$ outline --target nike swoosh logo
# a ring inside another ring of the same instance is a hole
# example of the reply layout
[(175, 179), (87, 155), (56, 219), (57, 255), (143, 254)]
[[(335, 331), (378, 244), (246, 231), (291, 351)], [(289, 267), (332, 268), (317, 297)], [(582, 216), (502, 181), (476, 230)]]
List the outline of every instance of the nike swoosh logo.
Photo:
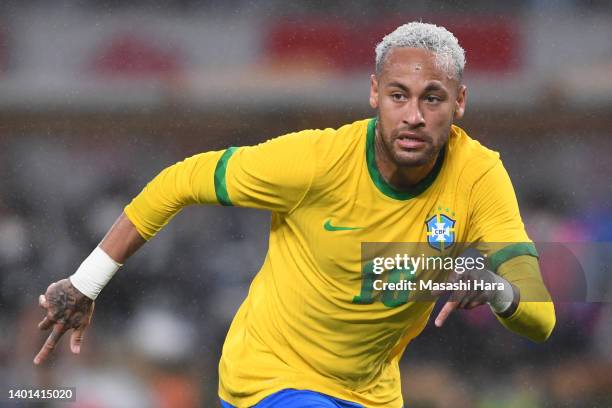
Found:
[(324, 224), (324, 229), (328, 231), (337, 231), (358, 230), (363, 228), (361, 227), (356, 227), (336, 226), (332, 225), (330, 219), (328, 219)]

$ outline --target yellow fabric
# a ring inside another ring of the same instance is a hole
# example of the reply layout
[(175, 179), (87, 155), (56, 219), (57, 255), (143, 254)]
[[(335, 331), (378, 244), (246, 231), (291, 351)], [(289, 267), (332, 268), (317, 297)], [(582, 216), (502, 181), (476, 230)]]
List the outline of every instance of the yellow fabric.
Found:
[(536, 342), (545, 341), (551, 334), (556, 322), (554, 305), (543, 283), (536, 258), (528, 256), (520, 256), (509, 260), (500, 266), (498, 274), (520, 288), (520, 302), (516, 311), (506, 319), (496, 315), (497, 319), (507, 328), (512, 331), (525, 336)]
[(470, 189), (470, 204), (468, 211), (470, 218), (465, 243), (471, 243), (492, 260), (492, 256), (510, 245), (532, 243), (525, 231), (512, 183), (501, 161), (497, 159), (493, 163), (489, 162), (489, 168), (481, 172), (477, 180), (471, 185), (464, 186)]
[(150, 182), (132, 201), (124, 210), (127, 216), (136, 227), (140, 235), (147, 241), (152, 237), (168, 223), (171, 218), (187, 205), (198, 203), (216, 203), (214, 183), (212, 175), (223, 151), (214, 151), (195, 155), (165, 169)]
[[(440, 172), (430, 186), (412, 199), (399, 199), (386, 193), (375, 182), (366, 160), (369, 120), (361, 120), (337, 129), (309, 130), (280, 137), (256, 146), (238, 148), (228, 160), (228, 152), (211, 152), (195, 156), (165, 170), (124, 210), (144, 238), (150, 238), (184, 205), (195, 203), (218, 204), (224, 188), (232, 205), (272, 210), (272, 220), (268, 254), (229, 330), (221, 356), (219, 395), (226, 401), (238, 407), (252, 406), (268, 395), (285, 388), (309, 389), (372, 407), (400, 408), (402, 403), (398, 362), (406, 346), (425, 326), (433, 307), (433, 302), (406, 302), (391, 308), (380, 302), (384, 294), (376, 292), (371, 303), (355, 301), (362, 290), (361, 242), (428, 242), (426, 220), (443, 215), (455, 221), (455, 242), (528, 242), (510, 181), (496, 153), (485, 148), (459, 128), (453, 126)], [(522, 304), (517, 314), (501, 322), (514, 330), (537, 330), (539, 315), (534, 315), (533, 322), (522, 326), (514, 322), (531, 315)]]

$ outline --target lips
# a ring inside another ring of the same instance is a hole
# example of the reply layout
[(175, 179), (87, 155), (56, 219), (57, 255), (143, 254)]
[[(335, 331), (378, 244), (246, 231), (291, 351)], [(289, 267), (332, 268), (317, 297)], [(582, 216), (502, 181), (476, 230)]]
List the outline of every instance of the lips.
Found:
[(400, 132), (396, 140), (396, 141), (400, 148), (405, 149), (419, 149), (424, 147), (427, 143), (426, 139), (414, 133), (410, 132)]

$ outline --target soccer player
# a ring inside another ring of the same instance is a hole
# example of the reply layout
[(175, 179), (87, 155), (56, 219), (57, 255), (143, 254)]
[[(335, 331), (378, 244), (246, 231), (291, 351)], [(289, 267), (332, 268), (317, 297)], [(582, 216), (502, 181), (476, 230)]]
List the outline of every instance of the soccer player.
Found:
[[(370, 104), (377, 113), (376, 118), (360, 120), (337, 129), (307, 130), (278, 137), (262, 144), (201, 153), (163, 170), (132, 200), (101, 242), (70, 278), (51, 284), (38, 303), (48, 312), (38, 327), (53, 330), (34, 361), (38, 365), (46, 359), (62, 334), (71, 329), (70, 348), (78, 354), (98, 293), (123, 263), (183, 208), (192, 204), (215, 204), (271, 210), (272, 216), (268, 253), (228, 331), (219, 366), (219, 394), (223, 407), (403, 407), (398, 361), (409, 342), (422, 331), (433, 309), (434, 301), (410, 301), (408, 291), (376, 290), (371, 273), (361, 265), (361, 242), (421, 242), (441, 253), (460, 242), (482, 244), (490, 267), (476, 276), (492, 283), (502, 283), (504, 290), (455, 290), (436, 318), (439, 327), (454, 309), (488, 304), (505, 328), (536, 341), (545, 341), (555, 325), (554, 307), (541, 280), (535, 248), (525, 233), (511, 182), (497, 153), (485, 148), (452, 123), (463, 116), (466, 103), (466, 89), (461, 80), (466, 58), (457, 40), (446, 28), (415, 22), (398, 27), (377, 45), (375, 72), (371, 77)], [(469, 272), (454, 280), (474, 279)]]

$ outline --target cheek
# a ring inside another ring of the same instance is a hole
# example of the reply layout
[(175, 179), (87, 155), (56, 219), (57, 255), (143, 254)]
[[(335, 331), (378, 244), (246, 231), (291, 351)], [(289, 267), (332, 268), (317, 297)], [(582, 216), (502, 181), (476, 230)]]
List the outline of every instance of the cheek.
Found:
[(393, 127), (390, 120), (382, 115), (379, 111), (378, 126), (382, 136), (382, 140), (386, 142), (384, 143), (389, 143), (392, 138), (391, 134)]
[(436, 144), (442, 144), (447, 140), (453, 120), (452, 112), (448, 111), (443, 113), (441, 112), (430, 113), (430, 115), (425, 117), (426, 123), (426, 127), (428, 128), (428, 132), (434, 139)]
[(378, 111), (379, 115), (379, 120), (382, 126), (386, 131), (385, 133), (388, 137), (390, 131), (398, 126), (398, 122), (397, 115), (390, 109), (385, 109), (381, 106)]
[(438, 128), (441, 127), (448, 127), (453, 121), (453, 111), (449, 107), (445, 107), (439, 109), (427, 111), (425, 115), (426, 122), (432, 127)]
[(385, 98), (379, 99), (379, 113), (381, 117), (384, 117), (393, 123), (394, 119), (401, 118), (402, 114), (401, 108), (396, 104), (390, 101)]

